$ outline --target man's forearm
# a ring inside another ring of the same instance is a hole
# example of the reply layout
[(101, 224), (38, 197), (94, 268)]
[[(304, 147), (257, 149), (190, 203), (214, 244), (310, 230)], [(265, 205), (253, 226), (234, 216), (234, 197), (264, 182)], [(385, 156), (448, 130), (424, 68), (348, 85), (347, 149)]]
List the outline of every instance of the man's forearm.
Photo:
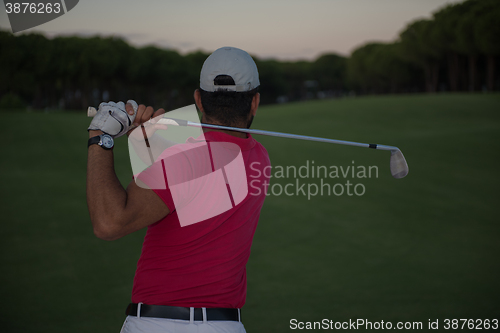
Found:
[[(87, 177), (87, 202), (89, 211), (95, 234), (100, 238), (107, 238), (107, 235), (111, 234), (115, 225), (115, 220), (120, 217), (120, 213), (123, 211), (126, 204), (127, 194), (117, 177), (114, 168), (114, 164), (113, 151), (104, 149), (95, 144), (88, 148)], [(98, 131), (89, 131), (89, 138), (103, 133)]]
[(149, 147), (147, 147), (144, 138), (137, 139), (131, 136), (129, 138), (129, 143), (131, 143), (134, 149), (134, 151), (137, 155), (145, 164), (150, 165), (155, 162), (158, 157), (168, 148), (177, 144), (176, 142), (168, 140), (159, 135), (155, 133), (150, 137), (148, 139)]

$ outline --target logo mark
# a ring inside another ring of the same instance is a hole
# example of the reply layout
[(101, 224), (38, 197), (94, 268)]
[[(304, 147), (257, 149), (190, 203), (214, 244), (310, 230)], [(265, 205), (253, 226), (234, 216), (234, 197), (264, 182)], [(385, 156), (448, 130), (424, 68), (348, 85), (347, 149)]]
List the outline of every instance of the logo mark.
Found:
[(23, 0), (4, 0), (5, 9), (9, 19), (12, 31), (14, 33), (29, 29), (51, 21), (65, 14), (75, 7), (78, 4), (79, 0)]
[[(211, 218), (226, 212), (242, 202), (249, 194), (246, 170), (242, 151), (237, 144), (230, 142), (216, 142), (207, 140), (200, 128), (184, 127), (169, 126), (167, 130), (157, 130), (154, 124), (157, 120), (153, 119), (154, 123), (148, 122), (133, 130), (129, 136), (129, 150), (132, 168), (135, 176), (136, 184), (141, 187), (154, 190), (169, 190), (181, 226), (185, 227)], [(194, 104), (186, 107), (172, 111), (167, 114), (173, 118), (199, 122), (197, 112)]]

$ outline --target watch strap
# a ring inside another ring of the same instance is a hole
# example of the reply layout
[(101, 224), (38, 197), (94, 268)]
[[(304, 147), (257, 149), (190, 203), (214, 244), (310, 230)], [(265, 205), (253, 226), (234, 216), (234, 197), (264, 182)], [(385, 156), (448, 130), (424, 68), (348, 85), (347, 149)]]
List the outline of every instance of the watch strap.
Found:
[(100, 136), (95, 136), (89, 139), (88, 142), (88, 147), (89, 147), (94, 144), (99, 144), (101, 140), (101, 136), (99, 135)]

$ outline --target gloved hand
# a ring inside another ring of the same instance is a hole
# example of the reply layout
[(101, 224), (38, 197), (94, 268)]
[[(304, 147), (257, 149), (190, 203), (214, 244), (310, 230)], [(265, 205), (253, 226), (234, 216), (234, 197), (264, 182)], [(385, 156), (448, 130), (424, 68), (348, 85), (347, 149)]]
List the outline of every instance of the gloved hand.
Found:
[(97, 113), (94, 117), (88, 129), (89, 130), (99, 130), (116, 138), (125, 134), (130, 130), (135, 118), (137, 114), (138, 106), (136, 102), (132, 100), (126, 102), (131, 104), (134, 112), (132, 115), (127, 113), (125, 105), (123, 102), (113, 103), (115, 102), (101, 103), (99, 106)]

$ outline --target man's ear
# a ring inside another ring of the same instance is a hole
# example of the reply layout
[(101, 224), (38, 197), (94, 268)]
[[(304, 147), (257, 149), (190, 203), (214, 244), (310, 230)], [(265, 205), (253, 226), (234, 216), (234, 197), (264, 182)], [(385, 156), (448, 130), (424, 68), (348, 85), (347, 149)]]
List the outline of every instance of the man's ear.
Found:
[(196, 89), (194, 93), (194, 97), (195, 103), (197, 107), (200, 112), (204, 113), (203, 107), (201, 101), (201, 95), (199, 89)]
[(260, 93), (256, 93), (252, 100), (251, 108), (251, 112), (250, 112), (252, 116), (255, 116), (259, 105), (260, 103)]

